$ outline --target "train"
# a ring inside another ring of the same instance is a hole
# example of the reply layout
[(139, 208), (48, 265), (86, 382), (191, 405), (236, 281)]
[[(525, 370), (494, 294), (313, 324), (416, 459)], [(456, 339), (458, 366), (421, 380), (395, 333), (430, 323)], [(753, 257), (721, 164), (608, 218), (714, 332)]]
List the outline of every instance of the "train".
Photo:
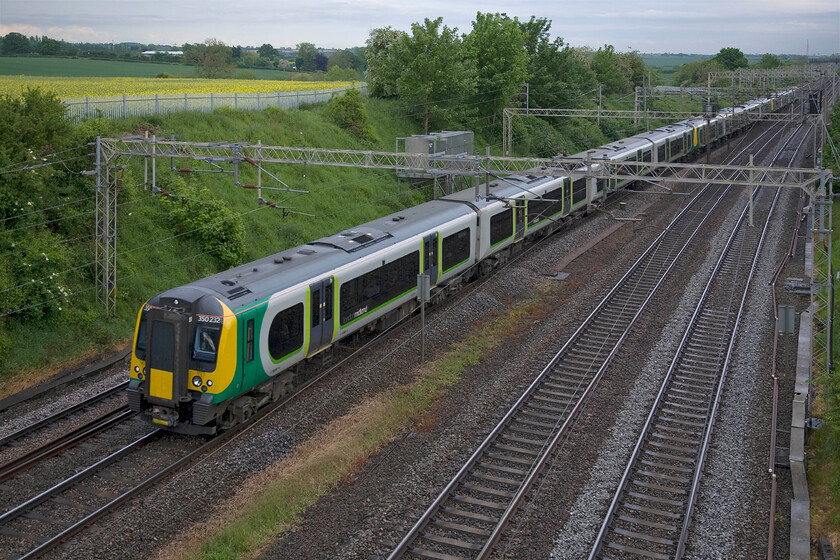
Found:
[[(468, 189), (439, 198), (161, 293), (144, 302), (137, 315), (127, 392), (129, 407), (152, 424), (178, 433), (211, 435), (246, 421), (265, 405), (293, 391), (300, 371), (341, 341), (365, 332), (386, 329), (412, 314), (417, 309), (418, 275), (428, 275), (430, 303), (437, 303), (475, 279), (490, 274), (532, 242), (559, 229), (631, 182), (590, 177), (544, 176), (525, 173), (489, 182), (483, 197)], [(750, 115), (777, 111), (793, 102), (796, 92), (790, 89), (703, 117), (693, 118), (626, 138), (573, 156), (595, 167), (598, 161), (680, 162), (744, 130), (751, 122)]]

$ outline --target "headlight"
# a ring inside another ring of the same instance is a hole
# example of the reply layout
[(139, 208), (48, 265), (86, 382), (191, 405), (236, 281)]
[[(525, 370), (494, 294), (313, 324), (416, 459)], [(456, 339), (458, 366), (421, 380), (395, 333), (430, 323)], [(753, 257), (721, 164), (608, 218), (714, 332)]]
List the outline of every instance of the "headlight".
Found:
[(202, 385), (202, 381), (201, 377), (197, 376), (194, 376), (192, 379), (192, 384), (196, 387), (198, 387)]
[(212, 387), (213, 383), (212, 380), (208, 380), (207, 379), (206, 384), (208, 387)]
[(135, 365), (134, 370), (136, 373), (140, 371), (140, 367)]

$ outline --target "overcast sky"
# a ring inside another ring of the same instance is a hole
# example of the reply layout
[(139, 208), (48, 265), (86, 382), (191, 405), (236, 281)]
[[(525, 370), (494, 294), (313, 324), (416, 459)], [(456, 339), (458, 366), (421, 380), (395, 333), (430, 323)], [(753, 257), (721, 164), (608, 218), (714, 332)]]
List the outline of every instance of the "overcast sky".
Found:
[(277, 47), (309, 42), (324, 48), (346, 48), (364, 45), (371, 29), (388, 26), (409, 32), (412, 24), (442, 16), (444, 25), (468, 34), (477, 13), (504, 13), (526, 21), (533, 15), (552, 20), (552, 37), (561, 37), (568, 45), (598, 47), (609, 44), (622, 51), (716, 54), (722, 47), (738, 47), (745, 53), (804, 54), (840, 54), (840, 0), (707, 0), (703, 3), (674, 0), (508, 0), (502, 3), (497, 0), (276, 0), (176, 0), (165, 2), (150, 0), (0, 0), (0, 36), (12, 31), (74, 42), (131, 42), (178, 45), (215, 38), (229, 45), (258, 46), (267, 43)]

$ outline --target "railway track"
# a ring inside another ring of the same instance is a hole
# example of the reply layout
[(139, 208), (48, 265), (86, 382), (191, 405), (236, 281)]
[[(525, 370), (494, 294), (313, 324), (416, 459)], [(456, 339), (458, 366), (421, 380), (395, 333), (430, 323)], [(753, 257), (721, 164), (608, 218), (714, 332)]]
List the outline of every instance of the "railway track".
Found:
[[(764, 223), (761, 232), (747, 225), (748, 207), (744, 209), (703, 293), (671, 364), (608, 510), (590, 555), (590, 560), (600, 559), (651, 558), (660, 560), (679, 559), (683, 556), (704, 462), (710, 442), (736, 334), (760, 252), (780, 190), (763, 194), (755, 199), (756, 212)], [(791, 157), (795, 157), (807, 134), (802, 138)]]
[[(0, 439), (0, 482), (4, 481), (17, 472), (26, 467), (69, 448), (113, 425), (115, 417), (125, 419), (127, 411), (123, 392), (128, 383), (123, 382), (109, 388), (78, 403), (57, 412), (37, 422), (28, 425)], [(37, 443), (46, 436), (50, 439), (44, 444)], [(84, 424), (77, 426), (79, 420), (89, 418)]]
[[(680, 213), (604, 299), (544, 369), (390, 555), (389, 559), (408, 557), (447, 559), (462, 558), (483, 558), (487, 556), (552, 455), (553, 450), (567, 435), (576, 417), (653, 294), (712, 212), (729, 190), (724, 186), (709, 184)], [(780, 133), (767, 132), (741, 151), (736, 158), (746, 153), (755, 145), (769, 143), (767, 136)]]

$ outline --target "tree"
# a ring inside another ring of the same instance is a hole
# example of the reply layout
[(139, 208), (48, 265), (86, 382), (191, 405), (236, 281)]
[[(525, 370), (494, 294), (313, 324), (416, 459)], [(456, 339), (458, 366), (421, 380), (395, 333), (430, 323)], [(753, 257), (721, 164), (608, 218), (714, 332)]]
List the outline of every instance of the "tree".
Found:
[(637, 86), (643, 86), (650, 75), (652, 81), (656, 82), (658, 78), (658, 73), (649, 70), (636, 50), (632, 52), (622, 53), (616, 54), (617, 62), (624, 76), (630, 83), (631, 88)]
[(59, 41), (45, 37), (44, 37), (40, 43), (37, 48), (37, 52), (42, 55), (49, 56), (59, 55), (62, 45)]
[(320, 71), (326, 72), (328, 68), (328, 57), (320, 52), (316, 54), (315, 61), (315, 70)]
[(740, 49), (732, 47), (721, 48), (719, 53), (714, 58), (720, 66), (727, 70), (734, 70), (743, 67), (748, 67), (749, 63), (746, 57)]
[(612, 45), (606, 45), (602, 48), (599, 48), (592, 58), (591, 67), (597, 76), (598, 82), (604, 86), (604, 93), (627, 93), (630, 89), (630, 81), (625, 75), (619, 65), (619, 61)]
[(344, 69), (354, 68), (354, 57), (352, 52), (348, 50), (337, 50), (329, 56), (327, 64), (328, 68), (338, 67)]
[(226, 78), (232, 76), (235, 68), (232, 55), (232, 49), (228, 47), (222, 42), (212, 38), (205, 40), (204, 44), (192, 46), (185, 54), (185, 61), (195, 65), (200, 76), (207, 78)]
[(258, 52), (259, 57), (271, 60), (277, 58), (277, 52), (275, 48), (270, 44), (265, 43), (259, 47)]
[(393, 60), (401, 71), (396, 81), (396, 92), (402, 101), (417, 107), (413, 111), (422, 115), (424, 132), (428, 133), (432, 124), (445, 124), (465, 115), (465, 99), (475, 93), (476, 74), (472, 61), (467, 55), (456, 29), (451, 29), (446, 26), (441, 27), (442, 18), (431, 20), (426, 18), (423, 25), (416, 23), (412, 24), (412, 35), (403, 35), (393, 47), (394, 53)]
[(511, 19), (505, 14), (483, 14), (478, 12), (471, 33), (464, 38), (464, 47), (474, 68), (477, 69), (476, 82), (479, 112), (486, 117), (491, 124), (495, 122), (502, 108), (512, 105), (521, 85), (528, 77), (527, 67), (528, 55), (525, 49), (525, 35), (520, 26), (518, 19)]
[(11, 32), (3, 37), (2, 46), (2, 54), (6, 55), (25, 54), (29, 54), (31, 51), (30, 43), (28, 38), (21, 34), (16, 32)]
[(768, 53), (763, 55), (759, 62), (756, 64), (756, 68), (761, 69), (771, 69), (778, 68), (782, 66), (782, 62), (778, 57)]
[(706, 60), (688, 63), (680, 67), (675, 73), (673, 79), (673, 84), (678, 86), (701, 85), (705, 86), (708, 82), (708, 74), (711, 72), (718, 72), (723, 69), (717, 62), (716, 58), (712, 58)]
[(530, 89), (529, 106), (551, 108), (568, 106), (571, 100), (583, 93), (597, 86), (595, 76), (589, 67), (587, 57), (579, 57), (571, 47), (565, 47), (562, 38), (550, 39), (549, 33), (551, 26), (551, 21), (544, 18), (536, 18), (532, 16), (530, 20), (520, 24), (525, 36), (525, 49), (529, 56), (528, 69)]
[(316, 60), (318, 53), (318, 51), (314, 44), (306, 42), (297, 45), (298, 53), (296, 59), (296, 66), (298, 71), (314, 71), (317, 69)]
[(359, 90), (355, 89), (350, 89), (345, 91), (343, 95), (334, 97), (328, 102), (328, 113), (337, 125), (353, 134), (362, 140), (368, 142), (375, 140), (372, 127), (367, 123), (367, 113), (361, 96)]
[(389, 27), (372, 29), (366, 44), (365, 56), (367, 63), (367, 80), (371, 95), (383, 97), (394, 97), (397, 92), (396, 82), (402, 72), (396, 61), (396, 45), (406, 34), (402, 31), (393, 29)]

